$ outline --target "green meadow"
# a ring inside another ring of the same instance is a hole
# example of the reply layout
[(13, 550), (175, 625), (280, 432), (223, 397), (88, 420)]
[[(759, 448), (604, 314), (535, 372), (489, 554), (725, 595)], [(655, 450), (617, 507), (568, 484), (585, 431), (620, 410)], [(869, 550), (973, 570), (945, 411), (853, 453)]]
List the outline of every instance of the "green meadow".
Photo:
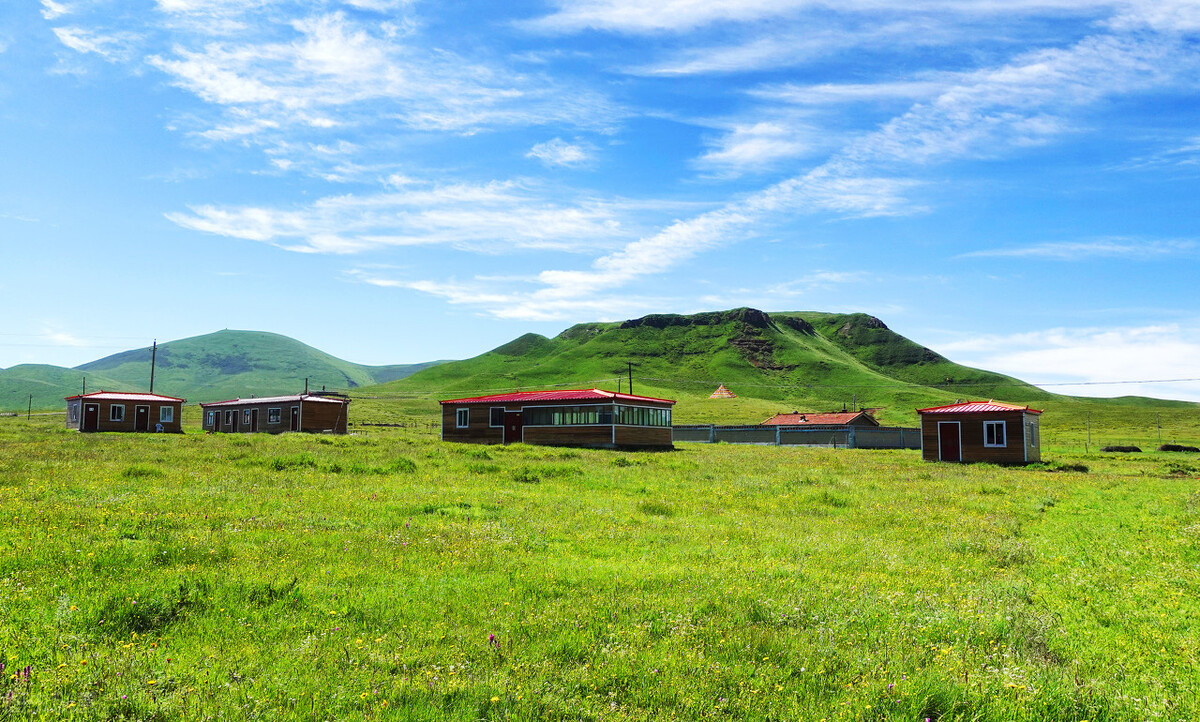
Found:
[[(409, 427), (360, 427), (349, 436), (85, 435), (62, 430), (60, 418), (0, 418), (0, 720), (153, 720), (253, 719), (554, 720), (1196, 720), (1200, 712), (1200, 457), (1189, 453), (1100, 454), (1079, 444), (1088, 409), (1046, 426), (1043, 464), (1022, 468), (922, 463), (918, 453), (689, 444), (661, 453), (444, 444), (429, 424), (428, 399), (399, 404), (362, 399), (355, 418)], [(1097, 436), (1154, 438), (1143, 423), (1124, 430), (1096, 413)], [(1177, 441), (1196, 444), (1194, 413), (1175, 422)], [(706, 418), (696, 399), (683, 418)]]

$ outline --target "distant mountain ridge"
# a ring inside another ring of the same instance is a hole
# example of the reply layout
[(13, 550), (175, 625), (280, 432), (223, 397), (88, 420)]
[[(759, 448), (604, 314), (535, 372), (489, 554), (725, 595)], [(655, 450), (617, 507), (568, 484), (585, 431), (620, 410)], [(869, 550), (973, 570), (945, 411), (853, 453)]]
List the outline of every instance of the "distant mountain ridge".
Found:
[[(306, 378), (311, 389), (347, 389), (393, 381), (442, 362), (438, 361), (404, 365), (372, 366), (350, 363), (284, 335), (254, 331), (227, 330), (158, 344), (155, 362), (154, 392), (186, 398), (191, 402), (219, 400), (241, 396), (266, 396), (303, 391)], [(152, 349), (147, 347), (117, 353), (70, 369), (47, 365), (25, 364), (0, 371), (0, 410), (25, 409), (32, 393), (34, 408), (57, 408), (65, 397), (86, 390), (149, 390)]]

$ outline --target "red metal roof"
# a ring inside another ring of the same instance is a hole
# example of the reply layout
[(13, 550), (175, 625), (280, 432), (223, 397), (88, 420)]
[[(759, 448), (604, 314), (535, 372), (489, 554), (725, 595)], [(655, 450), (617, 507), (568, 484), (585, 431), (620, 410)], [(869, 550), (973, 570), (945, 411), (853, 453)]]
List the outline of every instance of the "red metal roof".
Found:
[(65, 397), (65, 400), (82, 399), (139, 402), (185, 402), (185, 399), (149, 393), (99, 391), (86, 394)]
[(864, 412), (858, 411), (856, 412), (817, 413), (784, 413), (778, 414), (762, 422), (762, 425), (797, 425), (812, 424), (835, 425), (845, 425), (861, 416), (871, 417)]
[(1026, 411), (1032, 413), (1039, 414), (1043, 412), (1026, 406), (990, 400), (986, 401), (964, 402), (949, 405), (916, 410), (919, 414), (982, 413), (989, 413), (1013, 411)]
[(348, 403), (349, 399), (322, 396), (310, 394), (295, 394), (285, 396), (250, 398), (244, 399), (240, 398), (215, 402), (205, 402), (200, 404), (201, 407), (222, 406), (234, 406), (248, 404), (277, 403), (297, 402), (301, 401), (325, 403)]
[(645, 401), (674, 404), (674, 400), (664, 399), (612, 392), (593, 388), (594, 389), (573, 390), (524, 391), (439, 401), (443, 404), (472, 404), (571, 401), (627, 401), (632, 402)]

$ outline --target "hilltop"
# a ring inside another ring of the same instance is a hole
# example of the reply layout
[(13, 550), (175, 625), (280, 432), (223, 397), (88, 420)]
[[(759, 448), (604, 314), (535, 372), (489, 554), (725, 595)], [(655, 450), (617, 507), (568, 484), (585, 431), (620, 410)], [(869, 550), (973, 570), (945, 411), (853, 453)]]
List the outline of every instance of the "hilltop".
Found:
[[(208, 401), (241, 396), (261, 396), (302, 391), (307, 377), (310, 388), (349, 389), (393, 381), (440, 362), (436, 361), (409, 365), (369, 366), (348, 362), (283, 335), (256, 331), (226, 330), (159, 344), (156, 357), (154, 390), (158, 393), (187, 398), (189, 402)], [(151, 364), (151, 350), (147, 347), (114, 354), (70, 369), (47, 365), (23, 365), (0, 371), (0, 408), (7, 410), (25, 409), (29, 394), (34, 394), (34, 408), (61, 408), (63, 397), (82, 392), (85, 378), (87, 390), (148, 390)]]

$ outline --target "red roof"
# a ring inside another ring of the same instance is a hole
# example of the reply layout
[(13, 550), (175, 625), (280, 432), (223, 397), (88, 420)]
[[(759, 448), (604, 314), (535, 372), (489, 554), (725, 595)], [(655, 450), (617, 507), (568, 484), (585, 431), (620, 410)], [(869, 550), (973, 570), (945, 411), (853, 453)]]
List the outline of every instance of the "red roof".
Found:
[(525, 391), (439, 401), (443, 404), (479, 404), (533, 402), (603, 401), (654, 402), (674, 404), (674, 400), (663, 399), (594, 389), (573, 390)]
[(1042, 411), (1025, 406), (991, 400), (987, 401), (963, 402), (949, 405), (916, 410), (921, 414), (993, 413), (998, 412), (1025, 411), (1039, 415)]
[(185, 399), (149, 393), (99, 391), (86, 394), (65, 397), (65, 400), (81, 399), (138, 402), (184, 402)]
[(808, 424), (831, 425), (845, 425), (861, 416), (870, 417), (866, 412), (858, 411), (856, 412), (817, 413), (784, 413), (778, 414), (762, 422), (762, 425), (801, 425)]

